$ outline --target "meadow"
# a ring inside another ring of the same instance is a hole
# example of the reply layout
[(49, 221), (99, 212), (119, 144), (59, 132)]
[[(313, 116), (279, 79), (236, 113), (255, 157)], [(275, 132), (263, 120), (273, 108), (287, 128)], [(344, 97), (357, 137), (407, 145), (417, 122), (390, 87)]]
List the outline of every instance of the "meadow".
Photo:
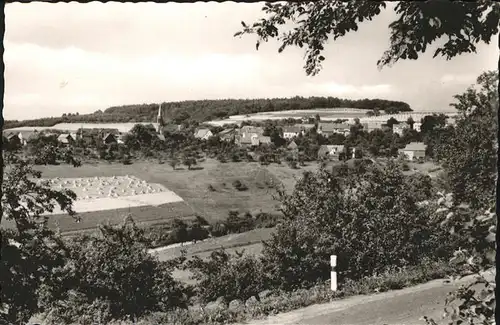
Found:
[[(157, 184), (181, 197), (185, 201), (156, 205), (132, 206), (114, 209), (106, 209), (78, 213), (81, 221), (77, 222), (66, 214), (58, 214), (50, 216), (48, 225), (52, 228), (59, 228), (63, 234), (69, 235), (81, 232), (93, 231), (99, 223), (119, 224), (127, 214), (131, 214), (139, 225), (154, 226), (168, 223), (175, 218), (186, 220), (198, 215), (203, 217), (210, 223), (225, 220), (230, 210), (235, 210), (241, 213), (250, 212), (254, 214), (261, 212), (274, 213), (278, 211), (279, 202), (275, 198), (275, 185), (280, 184), (290, 193), (304, 171), (312, 171), (318, 168), (317, 163), (311, 163), (299, 169), (292, 169), (285, 164), (280, 165), (274, 164), (264, 166), (254, 162), (222, 163), (208, 158), (196, 169), (179, 168), (173, 169), (170, 165), (147, 162), (137, 162), (131, 165), (103, 163), (85, 164), (76, 168), (68, 165), (48, 166), (39, 166), (38, 169), (42, 171), (43, 178), (85, 178), (130, 176), (151, 183)], [(423, 164), (409, 163), (411, 173), (415, 171), (428, 172), (436, 169), (436, 164), (428, 162)], [(244, 191), (237, 191), (232, 184), (237, 179), (249, 188)], [(3, 221), (3, 226), (12, 227), (11, 223)], [(256, 241), (251, 239), (246, 244), (252, 244)], [(331, 162), (331, 166), (339, 162)]]
[[(258, 163), (241, 162), (237, 163), (221, 163), (215, 160), (207, 159), (197, 169), (178, 168), (174, 169), (167, 164), (162, 164), (147, 162), (137, 162), (131, 165), (103, 163), (91, 164), (85, 164), (76, 168), (68, 165), (48, 166), (38, 166), (43, 178), (61, 178), (116, 177), (129, 175), (149, 183), (158, 184), (179, 196), (185, 201), (152, 206), (131, 207), (118, 209), (95, 211), (80, 213), (81, 221), (77, 223), (65, 214), (51, 216), (48, 223), (53, 227), (58, 226), (64, 234), (93, 229), (99, 222), (107, 222), (114, 224), (121, 222), (129, 212), (139, 224), (149, 225), (165, 223), (175, 218), (185, 219), (200, 215), (210, 222), (225, 220), (230, 210), (236, 210), (242, 213), (248, 212), (255, 213), (264, 212), (273, 213), (277, 212), (279, 202), (273, 197), (275, 184), (282, 184), (287, 191), (292, 189), (297, 179), (304, 170), (313, 170), (317, 168), (316, 163), (299, 169), (290, 169), (286, 164), (278, 165), (262, 166)], [(237, 179), (249, 188), (244, 191), (237, 191), (232, 184)]]

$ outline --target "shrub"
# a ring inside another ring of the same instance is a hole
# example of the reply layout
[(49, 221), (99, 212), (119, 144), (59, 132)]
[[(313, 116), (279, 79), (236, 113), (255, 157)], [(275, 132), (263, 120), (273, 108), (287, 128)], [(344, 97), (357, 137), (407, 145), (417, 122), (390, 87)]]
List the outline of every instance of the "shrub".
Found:
[(178, 219), (174, 219), (172, 226), (172, 229), (169, 235), (169, 239), (170, 243), (179, 243), (189, 241), (188, 226), (184, 221)]
[(252, 215), (248, 212), (241, 216), (239, 215), (237, 211), (230, 211), (228, 218), (226, 221), (226, 226), (229, 233), (239, 233), (249, 231), (255, 228), (255, 223)]
[(215, 223), (209, 227), (209, 231), (212, 236), (214, 237), (218, 237), (223, 236), (228, 234), (228, 230), (225, 224), (221, 222), (217, 222)]
[(198, 215), (196, 215), (195, 219), (195, 223), (196, 222), (203, 226), (207, 226), (209, 225), (208, 221), (204, 218)]
[(196, 241), (203, 240), (209, 237), (209, 231), (206, 229), (200, 224), (196, 222), (188, 229), (188, 240)]
[[(280, 195), (285, 219), (268, 242), (264, 244), (264, 265), (270, 277), (270, 285), (278, 286), (287, 290), (303, 286), (310, 286), (319, 280), (327, 279), (330, 273), (329, 256), (333, 254), (338, 255), (338, 264), (337, 271), (341, 277), (356, 279), (383, 271), (389, 266), (405, 266), (418, 264), (423, 257), (435, 255), (441, 244), (449, 241), (449, 237), (438, 231), (436, 223), (430, 216), (429, 211), (417, 205), (408, 185), (407, 179), (396, 164), (389, 160), (386, 166), (369, 166), (364, 174), (349, 174), (345, 176), (336, 176), (323, 169), (316, 173), (305, 173), (303, 178), (298, 182), (292, 195), (287, 195), (281, 191)], [(451, 253), (445, 251), (441, 254)]]
[(243, 255), (243, 252), (237, 252), (233, 256), (222, 250), (213, 251), (208, 260), (203, 260), (197, 256), (186, 262), (185, 268), (193, 273), (193, 279), (199, 281), (195, 288), (197, 295), (205, 302), (211, 301), (223, 297), (228, 301), (235, 299), (247, 299), (253, 296), (258, 296), (259, 292), (264, 290), (264, 283), (262, 270), (260, 261), (253, 256)]
[(248, 188), (244, 183), (239, 180), (235, 180), (232, 184), (234, 188), (238, 190), (239, 191), (244, 191), (248, 189)]
[(280, 221), (282, 219), (281, 216), (267, 213), (260, 212), (262, 213), (258, 213), (255, 217), (255, 228), (271, 228), (276, 226)]
[(288, 163), (289, 167), (293, 169), (297, 169), (298, 167), (297, 161), (293, 160), (292, 160), (288, 161)]
[(100, 236), (80, 236), (68, 245), (69, 263), (55, 272), (52, 281), (58, 285), (45, 289), (41, 302), (49, 312), (48, 321), (56, 324), (76, 322), (82, 324), (106, 323), (113, 319), (125, 319), (130, 317), (134, 320), (150, 312), (159, 311), (166, 311), (180, 306), (185, 308), (186, 302), (182, 286), (174, 280), (171, 275), (172, 270), (170, 265), (158, 261), (147, 252), (147, 242), (142, 231), (129, 219), (120, 227), (101, 226), (100, 231)]

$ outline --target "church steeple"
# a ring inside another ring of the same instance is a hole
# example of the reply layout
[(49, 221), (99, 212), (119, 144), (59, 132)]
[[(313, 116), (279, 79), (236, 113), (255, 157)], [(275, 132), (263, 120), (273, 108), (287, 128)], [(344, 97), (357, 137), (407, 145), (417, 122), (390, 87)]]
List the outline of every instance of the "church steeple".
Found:
[(158, 127), (157, 132), (161, 134), (162, 128), (164, 126), (163, 113), (162, 104), (160, 103), (159, 105), (157, 119)]

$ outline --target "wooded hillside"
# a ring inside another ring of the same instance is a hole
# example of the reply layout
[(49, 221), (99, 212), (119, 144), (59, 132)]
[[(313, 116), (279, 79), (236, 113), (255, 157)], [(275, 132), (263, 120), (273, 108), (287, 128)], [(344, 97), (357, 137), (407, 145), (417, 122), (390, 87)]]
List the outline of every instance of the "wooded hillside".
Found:
[[(304, 109), (333, 108), (339, 107), (371, 110), (375, 108), (391, 113), (413, 111), (408, 104), (400, 101), (394, 101), (379, 99), (372, 99), (354, 100), (331, 97), (295, 97), (293, 98), (256, 99), (192, 100), (188, 101), (163, 103), (165, 118), (179, 123), (185, 120), (195, 120), (199, 122), (222, 118), (227, 116), (243, 114), (248, 114), (269, 111), (275, 111)], [(23, 126), (52, 126), (58, 123), (70, 122), (81, 123), (94, 123), (98, 122), (107, 123), (143, 122), (156, 121), (158, 104), (139, 104), (135, 105), (126, 105), (107, 108), (104, 112), (98, 111), (92, 114), (64, 114), (60, 117), (55, 117), (21, 121), (5, 121), (4, 129)]]

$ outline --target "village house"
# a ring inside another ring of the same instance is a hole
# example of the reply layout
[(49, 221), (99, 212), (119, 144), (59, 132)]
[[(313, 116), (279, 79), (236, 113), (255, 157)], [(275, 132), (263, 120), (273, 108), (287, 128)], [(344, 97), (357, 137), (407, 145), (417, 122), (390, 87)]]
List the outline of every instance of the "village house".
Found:
[(259, 145), (262, 144), (271, 144), (272, 142), (270, 137), (269, 136), (265, 136), (261, 135), (262, 136), (258, 136)]
[(22, 145), (22, 139), (20, 135), (19, 134), (21, 133), (12, 132), (8, 132), (10, 133), (4, 133), (4, 138), (3, 140), (12, 148), (21, 147)]
[(119, 134), (115, 135), (116, 142), (119, 144), (123, 144), (125, 143), (125, 139), (126, 133), (117, 133)]
[(322, 159), (326, 158), (332, 160), (338, 160), (341, 158), (341, 154), (344, 153), (345, 155), (345, 149), (344, 145), (322, 145), (318, 151), (318, 159)]
[(162, 134), (156, 134), (156, 135), (159, 140), (164, 142), (165, 140), (166, 142), (166, 139), (164, 135)]
[(208, 129), (204, 128), (202, 129), (198, 129), (195, 134), (194, 137), (198, 139), (205, 140), (206, 140), (213, 136), (213, 133)]
[(296, 141), (292, 141), (287, 147), (287, 149), (294, 151), (292, 150), (298, 150), (298, 145), (294, 142)]
[(299, 127), (304, 133), (309, 130), (315, 127), (315, 124), (310, 124), (304, 123), (306, 124), (296, 124), (293, 126), (298, 127)]
[(271, 144), (271, 138), (268, 136), (259, 135), (254, 133), (250, 134), (246, 133), (236, 138), (237, 142), (239, 145), (248, 146), (258, 146), (262, 144)]
[(348, 136), (350, 132), (350, 125), (341, 123), (319, 123), (318, 126), (318, 133), (323, 135), (327, 137), (336, 133), (339, 134), (343, 134), (344, 136)]
[(40, 136), (44, 136), (41, 133), (35, 130), (36, 131), (30, 132), (29, 132), (23, 136), (23, 143), (24, 145), (28, 144), (28, 142), (38, 139)]
[(395, 133), (401, 136), (403, 135), (404, 129), (410, 129), (410, 125), (405, 122), (397, 124), (395, 124), (393, 126), (393, 133)]
[(407, 159), (412, 161), (414, 160), (421, 159), (425, 158), (425, 154), (426, 148), (425, 144), (422, 142), (411, 142), (404, 148), (399, 150), (400, 155), (402, 155)]
[(117, 136), (114, 134), (110, 132), (111, 133), (106, 133), (103, 137), (103, 143), (107, 145), (115, 143), (116, 144), (118, 143)]
[(76, 140), (76, 134), (72, 133), (63, 133), (58, 136), (57, 141), (64, 145), (66, 145), (73, 144)]
[(415, 122), (413, 125), (413, 130), (418, 131), (416, 132), (421, 132), (421, 129), (422, 123), (418, 122)]
[(37, 138), (40, 134), (41, 133), (36, 130), (32, 130), (34, 131), (13, 132), (3, 132), (3, 135), (7, 141), (7, 142), (11, 142), (12, 145), (23, 146), (27, 145), (28, 142), (32, 140)]
[(239, 131), (238, 129), (226, 129), (218, 133), (219, 138), (223, 141), (230, 142), (234, 142)]
[(287, 126), (283, 128), (283, 138), (288, 139), (294, 138), (300, 134), (304, 134), (304, 130), (297, 126)]
[(383, 126), (385, 122), (366, 122), (368, 123), (363, 123), (363, 130), (367, 132), (370, 132), (377, 129), (383, 129)]
[(265, 130), (261, 127), (257, 127), (248, 125), (241, 127), (240, 132), (241, 135), (246, 134), (252, 134), (263, 135), (264, 131)]
[[(268, 142), (267, 137), (261, 139), (259, 138), (263, 137), (264, 130), (262, 127), (246, 126), (242, 126), (239, 133), (240, 134), (235, 137), (235, 142), (240, 145), (258, 145), (262, 142)], [(269, 137), (269, 141), (270, 143), (270, 139)]]
[(183, 129), (182, 125), (170, 124), (168, 124), (162, 127), (163, 131), (163, 132), (167, 132), (172, 133), (180, 131)]

